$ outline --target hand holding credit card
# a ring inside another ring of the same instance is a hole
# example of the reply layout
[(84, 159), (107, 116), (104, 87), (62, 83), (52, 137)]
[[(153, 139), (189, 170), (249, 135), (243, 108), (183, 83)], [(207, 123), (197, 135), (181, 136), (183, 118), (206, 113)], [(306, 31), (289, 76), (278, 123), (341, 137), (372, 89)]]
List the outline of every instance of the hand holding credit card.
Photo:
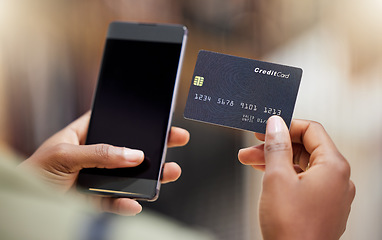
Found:
[(261, 133), (265, 133), (266, 126), (266, 122), (271, 115), (278, 115), (282, 117), (287, 125), (290, 126), (291, 121), (299, 87), (302, 75), (302, 69), (283, 65), (265, 62), (218, 53), (201, 50), (198, 56), (184, 113), (184, 118), (239, 129)]

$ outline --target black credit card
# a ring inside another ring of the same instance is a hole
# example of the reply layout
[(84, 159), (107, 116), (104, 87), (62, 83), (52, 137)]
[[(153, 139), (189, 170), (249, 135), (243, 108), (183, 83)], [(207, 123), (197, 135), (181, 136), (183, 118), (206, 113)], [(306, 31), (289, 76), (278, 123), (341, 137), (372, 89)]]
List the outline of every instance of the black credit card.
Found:
[(198, 56), (184, 113), (184, 118), (233, 128), (256, 132), (265, 133), (266, 123), (269, 117), (273, 115), (277, 115), (281, 116), (289, 127), (290, 125), (299, 88), (302, 75), (302, 69), (294, 67), (244, 58), (213, 52), (201, 50)]

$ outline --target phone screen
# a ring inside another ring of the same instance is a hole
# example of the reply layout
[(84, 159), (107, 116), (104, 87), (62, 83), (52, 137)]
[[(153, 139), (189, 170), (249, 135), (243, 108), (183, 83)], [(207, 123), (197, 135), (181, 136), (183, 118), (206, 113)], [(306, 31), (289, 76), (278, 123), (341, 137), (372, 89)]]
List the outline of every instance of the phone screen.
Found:
[(110, 169), (82, 169), (82, 173), (107, 176), (139, 178), (157, 180), (160, 169), (169, 118), (182, 45), (178, 43), (171, 43), (117, 39), (107, 38), (101, 70), (93, 107), (86, 144), (93, 144), (104, 143), (122, 147), (143, 150), (146, 158), (142, 164), (134, 168)]

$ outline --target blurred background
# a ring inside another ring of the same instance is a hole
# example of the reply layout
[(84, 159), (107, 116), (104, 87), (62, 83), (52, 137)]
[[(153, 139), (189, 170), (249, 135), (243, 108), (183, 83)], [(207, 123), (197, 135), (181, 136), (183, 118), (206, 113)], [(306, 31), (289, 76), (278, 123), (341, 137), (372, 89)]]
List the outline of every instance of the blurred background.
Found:
[(357, 194), (352, 207), (347, 230), (341, 239), (382, 239), (382, 173), (382, 53), (382, 0), (353, 1), (349, 0), (292, 0), (288, 1), (276, 0), (98, 0), (93, 1), (65, 0), (0, 0), (0, 150), (6, 152), (12, 152), (21, 158), (26, 158), (47, 138), (89, 109), (98, 74), (108, 24), (112, 21), (124, 21), (170, 23), (184, 24), (190, 30), (173, 125), (184, 127), (191, 132), (191, 140), (187, 147), (169, 150), (167, 161), (177, 161), (183, 168), (183, 175), (179, 181), (162, 187), (161, 196), (157, 202), (145, 204), (143, 214), (150, 210), (166, 218), (177, 221), (197, 231), (208, 232), (218, 239), (261, 239), (256, 212), (262, 174), (240, 164), (237, 160), (237, 153), (240, 148), (256, 144), (253, 134), (184, 120), (182, 115), (198, 51), (204, 49), (245, 57), (301, 67), (304, 71), (294, 117), (315, 120), (322, 123), (352, 167), (352, 178), (357, 188)]

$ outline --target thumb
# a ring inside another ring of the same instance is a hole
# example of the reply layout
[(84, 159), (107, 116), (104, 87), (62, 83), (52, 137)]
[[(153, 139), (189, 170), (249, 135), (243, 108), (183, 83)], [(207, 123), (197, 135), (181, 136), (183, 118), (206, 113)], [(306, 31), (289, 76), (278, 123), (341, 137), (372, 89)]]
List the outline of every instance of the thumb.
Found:
[(64, 158), (64, 161), (59, 161), (66, 173), (67, 172), (76, 172), (84, 168), (106, 168), (110, 169), (114, 168), (133, 167), (137, 166), (143, 161), (144, 157), (144, 153), (139, 150), (135, 150), (122, 147), (116, 147), (106, 144), (84, 145), (60, 144), (58, 151), (56, 148), (55, 152), (59, 155), (55, 159), (60, 159)]
[(277, 116), (273, 116), (268, 119), (267, 123), (265, 139), (264, 151), (265, 163), (266, 165), (265, 174), (295, 174), (293, 166), (293, 154), (291, 141), (288, 129), (285, 123), (281, 117)]

